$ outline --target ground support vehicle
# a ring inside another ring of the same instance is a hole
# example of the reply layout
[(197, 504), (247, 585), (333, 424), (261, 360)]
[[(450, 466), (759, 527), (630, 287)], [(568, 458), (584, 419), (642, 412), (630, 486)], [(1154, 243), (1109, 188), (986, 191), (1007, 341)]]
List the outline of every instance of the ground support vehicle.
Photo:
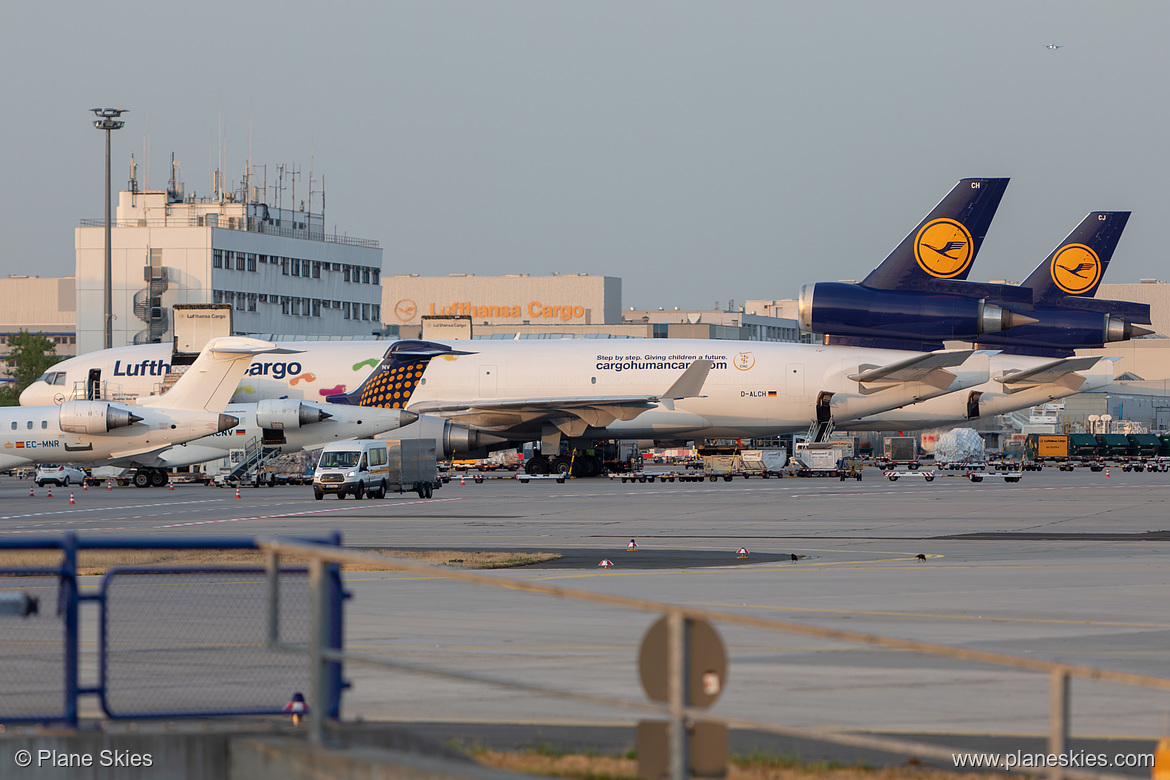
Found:
[[(526, 484), (532, 481), (554, 481), (558, 483), (564, 483), (568, 477), (566, 474), (535, 474), (519, 473), (513, 477), (522, 483)], [(611, 479), (615, 475), (610, 475)], [(626, 481), (624, 477), (622, 482)]]
[(861, 481), (864, 462), (861, 458), (844, 458), (841, 462), (839, 473), (840, 481), (844, 481), (848, 478), (852, 478)]
[(966, 475), (971, 481), (976, 483), (981, 482), (988, 478), (996, 479), (1001, 478), (1008, 483), (1015, 483), (1021, 480), (1021, 471), (993, 471), (985, 473), (971, 473)]
[(840, 465), (844, 460), (838, 448), (814, 448), (810, 447), (801, 451), (792, 461), (795, 469), (792, 473), (798, 477), (838, 477), (840, 473)]
[(923, 469), (906, 470), (886, 469), (881, 473), (892, 482), (896, 482), (899, 478), (906, 477), (921, 477), (927, 482), (933, 482), (935, 478), (935, 471)]
[(41, 464), (36, 470), (34, 477), (34, 482), (37, 487), (43, 487), (48, 484), (60, 487), (68, 487), (72, 484), (83, 484), (87, 477), (85, 471), (74, 466), (57, 464)]

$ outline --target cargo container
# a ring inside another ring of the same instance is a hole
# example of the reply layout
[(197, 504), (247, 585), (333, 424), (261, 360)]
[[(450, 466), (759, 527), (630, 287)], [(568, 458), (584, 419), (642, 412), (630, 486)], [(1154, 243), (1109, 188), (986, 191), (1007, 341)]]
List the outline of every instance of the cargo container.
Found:
[(1130, 442), (1124, 434), (1097, 434), (1096, 436), (1099, 446), (1098, 454), (1103, 458), (1122, 463), (1129, 460)]
[(915, 437), (885, 437), (884, 442), (884, 449), (883, 466), (887, 467), (901, 465), (905, 465), (912, 469), (916, 469), (920, 466), (917, 443)]

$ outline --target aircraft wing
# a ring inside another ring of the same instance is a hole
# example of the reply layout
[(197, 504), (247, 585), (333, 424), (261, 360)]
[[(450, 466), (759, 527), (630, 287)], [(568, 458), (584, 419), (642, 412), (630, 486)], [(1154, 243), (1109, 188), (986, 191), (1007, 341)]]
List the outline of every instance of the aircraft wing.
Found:
[(1043, 384), (1047, 384), (1059, 381), (1078, 371), (1092, 369), (1102, 358), (1098, 356), (1060, 359), (1030, 369), (1018, 370), (1010, 370), (995, 379), (1003, 385), (1005, 392), (1010, 393), (1028, 389)]
[(909, 382), (922, 382), (941, 387), (949, 385), (956, 376), (946, 369), (960, 366), (979, 350), (949, 350), (915, 355), (906, 359), (883, 365), (862, 364), (857, 373), (848, 375), (848, 378), (861, 384), (878, 384), (884, 386)]
[(463, 424), (486, 430), (500, 430), (547, 420), (570, 436), (580, 435), (588, 426), (604, 427), (616, 420), (630, 420), (661, 402), (668, 404), (681, 398), (699, 397), (713, 363), (708, 360), (695, 360), (666, 391), (658, 395), (577, 396), (507, 399), (488, 399), (465, 402), (422, 402), (410, 405), (409, 411), (420, 413), (436, 413), (459, 420)]

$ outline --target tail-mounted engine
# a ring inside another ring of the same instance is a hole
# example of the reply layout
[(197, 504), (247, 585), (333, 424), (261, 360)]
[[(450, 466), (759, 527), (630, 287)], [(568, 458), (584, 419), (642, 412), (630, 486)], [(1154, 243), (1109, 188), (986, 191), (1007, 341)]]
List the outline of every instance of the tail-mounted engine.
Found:
[(126, 427), (144, 419), (129, 410), (106, 402), (94, 401), (70, 401), (62, 404), (59, 408), (59, 424), (63, 431), (80, 434), (102, 434), (118, 428)]

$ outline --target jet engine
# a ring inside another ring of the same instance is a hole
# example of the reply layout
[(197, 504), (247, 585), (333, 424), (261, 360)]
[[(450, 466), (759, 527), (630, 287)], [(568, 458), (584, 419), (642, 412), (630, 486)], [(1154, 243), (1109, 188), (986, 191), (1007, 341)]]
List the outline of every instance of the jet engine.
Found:
[(317, 406), (292, 399), (265, 399), (257, 402), (256, 418), (257, 424), (263, 428), (269, 429), (292, 430), (330, 418), (332, 415)]
[(129, 410), (106, 402), (94, 401), (70, 401), (61, 404), (59, 408), (59, 422), (61, 430), (72, 433), (93, 435), (106, 433), (115, 429), (129, 426), (144, 419)]
[(875, 289), (856, 284), (819, 282), (801, 287), (798, 306), (801, 327), (808, 332), (845, 336), (864, 336), (925, 341), (974, 340), (980, 335), (1000, 332), (1035, 320), (980, 298), (954, 294)]
[(503, 438), (459, 425), (447, 419), (434, 415), (422, 414), (417, 421), (386, 435), (386, 438), (399, 439), (428, 439), (435, 442), (436, 456), (441, 459), (449, 458), (456, 454), (470, 453), (488, 446), (505, 442)]

